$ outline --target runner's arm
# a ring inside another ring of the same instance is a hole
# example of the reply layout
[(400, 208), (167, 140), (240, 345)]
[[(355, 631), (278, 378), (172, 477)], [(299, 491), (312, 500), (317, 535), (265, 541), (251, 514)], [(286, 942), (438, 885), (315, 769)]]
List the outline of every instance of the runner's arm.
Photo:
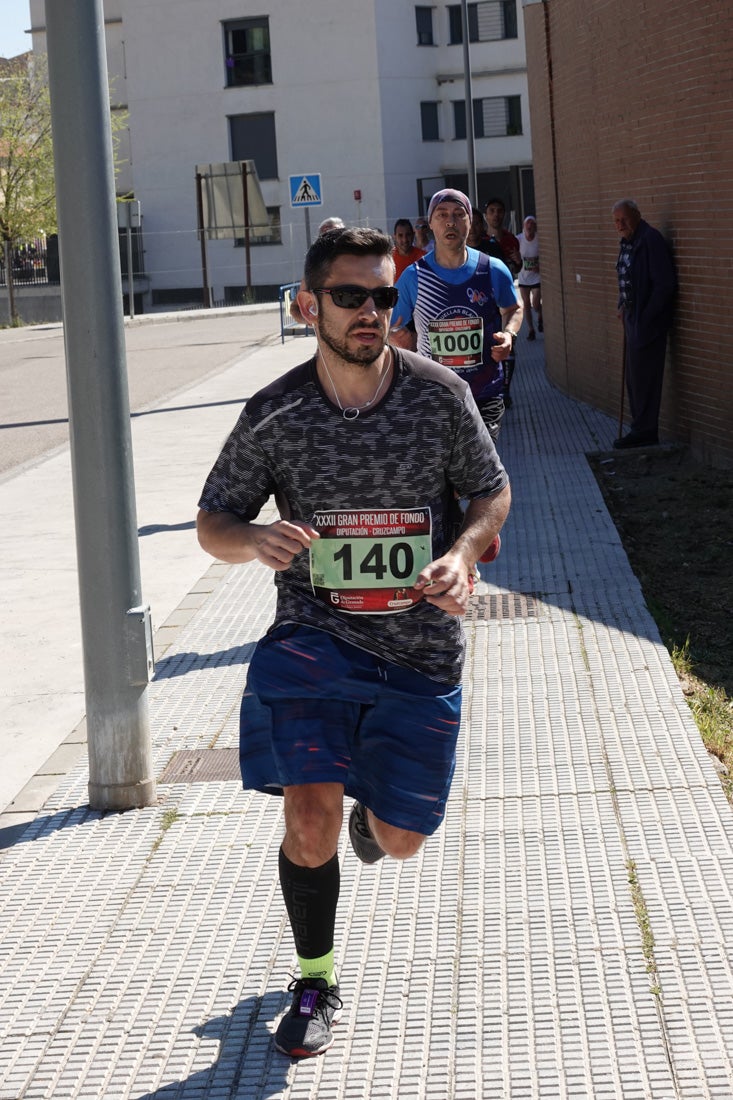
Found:
[(490, 497), (471, 500), (466, 510), (462, 527), (457, 539), (447, 553), (432, 562), (419, 574), (414, 587), (424, 591), (426, 601), (452, 615), (463, 615), (467, 609), (472, 587), (468, 577), (473, 575), (476, 562), (500, 531), (508, 514), (511, 501), (511, 491), (508, 484)]
[(281, 519), (269, 524), (257, 524), (245, 522), (231, 512), (209, 512), (200, 508), (197, 517), (197, 532), (200, 545), (208, 553), (219, 560), (235, 564), (258, 560), (272, 569), (280, 571), (287, 569), (296, 555), (309, 547), (313, 539), (319, 537), (316, 531), (306, 523)]
[(502, 331), (492, 334), (494, 345), (491, 350), (492, 359), (496, 362), (504, 360), (511, 355), (514, 337), (521, 327), (523, 316), (523, 308), (510, 272), (505, 263), (491, 259), (491, 277), (494, 296), (500, 311), (502, 322)]
[(508, 358), (511, 354), (516, 336), (522, 323), (523, 311), (521, 303), (512, 307), (500, 309), (502, 320), (502, 330), (492, 334), (494, 345), (491, 351), (493, 361), (500, 361)]
[(511, 490), (508, 482), (501, 490), (490, 497), (474, 499), (468, 503), (460, 532), (449, 553), (458, 553), (465, 561), (469, 570), (473, 570), (474, 565), (502, 528), (509, 512), (511, 501)]
[(389, 343), (408, 350), (417, 350), (417, 337), (413, 329), (405, 327), (412, 321), (417, 290), (417, 276), (414, 268), (411, 264), (402, 274), (395, 284), (399, 292), (399, 299), (392, 312), (390, 324)]

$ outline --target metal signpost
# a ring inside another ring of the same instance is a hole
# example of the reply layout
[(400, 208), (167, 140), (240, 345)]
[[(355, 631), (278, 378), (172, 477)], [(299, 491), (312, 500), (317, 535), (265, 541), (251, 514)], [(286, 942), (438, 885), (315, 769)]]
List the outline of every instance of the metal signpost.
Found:
[(307, 248), (311, 246), (310, 218), (309, 208), (321, 206), (323, 201), (320, 174), (299, 174), (289, 176), (290, 198), (290, 204), (293, 209), (303, 208), (305, 216), (305, 225)]

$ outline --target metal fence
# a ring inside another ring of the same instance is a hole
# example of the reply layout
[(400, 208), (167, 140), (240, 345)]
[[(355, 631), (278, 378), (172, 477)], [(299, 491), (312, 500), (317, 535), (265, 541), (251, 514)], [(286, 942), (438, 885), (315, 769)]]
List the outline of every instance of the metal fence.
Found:
[[(57, 237), (50, 237), (17, 245), (10, 251), (10, 261), (12, 265), (12, 279), (15, 286), (59, 284), (60, 278)], [(6, 255), (5, 250), (0, 250), (0, 286), (7, 286)]]
[[(41, 238), (15, 246), (11, 251), (13, 284), (17, 286), (44, 285), (58, 285), (60, 281), (58, 239), (55, 234), (46, 238)], [(131, 235), (131, 248), (133, 272), (136, 277), (144, 273), (144, 252), (141, 229), (133, 229)], [(121, 230), (119, 234), (120, 265), (122, 277), (128, 276), (128, 252), (125, 231)], [(0, 286), (7, 287), (5, 250), (0, 246)]]

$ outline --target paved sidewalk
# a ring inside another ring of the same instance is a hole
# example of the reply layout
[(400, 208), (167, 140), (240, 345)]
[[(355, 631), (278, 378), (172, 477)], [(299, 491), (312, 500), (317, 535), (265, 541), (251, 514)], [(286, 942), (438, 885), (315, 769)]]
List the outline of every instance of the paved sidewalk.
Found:
[[(1, 856), (0, 1100), (200, 1100), (567, 1100), (733, 1100), (733, 813), (727, 804), (584, 455), (611, 446), (613, 421), (556, 393), (544, 379), (541, 342), (520, 341), (514, 406), (505, 419), (500, 446), (513, 481), (514, 503), (497, 564), (487, 567), (467, 625), (466, 703), (458, 766), (444, 826), (411, 862), (361, 866), (343, 841), (337, 951), (346, 1010), (333, 1048), (321, 1058), (295, 1063), (274, 1051), (270, 1039), (296, 962), (276, 880), (281, 803), (241, 791), (236, 775), (238, 704), (247, 661), (272, 612), (273, 590), (265, 567), (211, 566), (183, 604), (149, 692), (160, 800), (152, 809), (104, 816), (88, 810), (84, 758), (70, 771), (19, 840)], [(263, 375), (294, 363), (292, 342), (253, 355)], [(295, 352), (303, 359), (313, 343), (300, 339)], [(212, 461), (222, 439), (211, 437)]]
[[(159, 629), (158, 653), (170, 631), (171, 615), (181, 622), (180, 601), (207, 569), (211, 560), (200, 548), (192, 533), (196, 501), (216, 448), (246, 397), (272, 376), (273, 361), (251, 356), (252, 344), (268, 338), (280, 348), (277, 307), (234, 307), (227, 316), (216, 316), (217, 311), (192, 311), (177, 315), (147, 315), (126, 324), (128, 376), (135, 403), (131, 423), (143, 598), (151, 607), (153, 625)], [(76, 551), (69, 448), (68, 443), (0, 476), (0, 514), (9, 519), (0, 529), (0, 551), (3, 567), (2, 616), (0, 620), (0, 740), (0, 847), (7, 827), (20, 820), (32, 820), (85, 743), (84, 694)], [(9, 330), (0, 333), (4, 380), (14, 353), (33, 390), (50, 377), (33, 370), (34, 357), (54, 363), (53, 373), (63, 382), (65, 370), (58, 326), (53, 331)], [(8, 395), (11, 421), (64, 417), (67, 407), (47, 398), (38, 415), (29, 413), (30, 397), (18, 400), (20, 381)], [(275, 361), (279, 368), (303, 354), (292, 339)]]

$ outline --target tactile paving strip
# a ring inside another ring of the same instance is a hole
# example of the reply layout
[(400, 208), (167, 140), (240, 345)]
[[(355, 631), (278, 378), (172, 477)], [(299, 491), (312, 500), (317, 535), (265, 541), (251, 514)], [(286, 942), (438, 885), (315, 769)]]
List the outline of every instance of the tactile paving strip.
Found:
[[(282, 832), (281, 801), (242, 791), (237, 780), (161, 783), (159, 805), (127, 814), (96, 815), (86, 807), (86, 769), (77, 767), (1, 864), (0, 1100), (446, 1100), (730, 1100), (733, 1096), (733, 815), (723, 796), (582, 453), (614, 433), (609, 420), (561, 397), (544, 382), (537, 349), (520, 342), (520, 363), (500, 444), (513, 478), (515, 502), (501, 557), (481, 571), (492, 595), (536, 593), (536, 613), (470, 620), (462, 734), (446, 821), (414, 860), (364, 867), (354, 858), (342, 833), (342, 889), (336, 945), (346, 1011), (328, 1055), (296, 1064), (274, 1052), (270, 1035), (289, 999), (284, 989), (296, 962), (277, 883), (277, 852)], [(236, 753), (239, 704), (248, 658), (272, 615), (272, 580), (263, 566), (232, 567), (165, 656), (149, 693), (157, 774), (179, 753)], [(653, 972), (641, 924), (653, 934)]]

